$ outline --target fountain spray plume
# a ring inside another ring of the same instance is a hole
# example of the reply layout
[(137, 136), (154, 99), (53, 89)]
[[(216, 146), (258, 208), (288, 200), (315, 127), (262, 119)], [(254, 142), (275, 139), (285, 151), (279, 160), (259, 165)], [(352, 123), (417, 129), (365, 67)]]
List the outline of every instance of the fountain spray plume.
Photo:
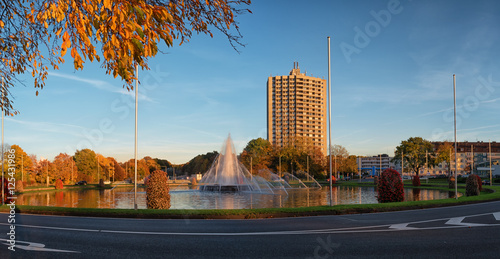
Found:
[(260, 192), (268, 192), (273, 193), (272, 189), (266, 181), (260, 177), (254, 177), (249, 172), (238, 160), (237, 156), (234, 151), (234, 146), (230, 134), (229, 134), (223, 145), (220, 153), (214, 161), (210, 169), (205, 174), (199, 184), (199, 190), (206, 191), (212, 191), (235, 192), (241, 191)]

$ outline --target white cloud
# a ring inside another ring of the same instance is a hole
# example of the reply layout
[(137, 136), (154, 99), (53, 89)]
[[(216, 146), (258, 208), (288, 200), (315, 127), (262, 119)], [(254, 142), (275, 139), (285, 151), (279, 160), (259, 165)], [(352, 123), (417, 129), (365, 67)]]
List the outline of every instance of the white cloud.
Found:
[[(118, 87), (111, 84), (105, 81), (84, 78), (73, 75), (66, 74), (54, 72), (50, 72), (49, 75), (57, 77), (71, 80), (86, 83), (95, 88), (101, 90), (113, 93), (117, 93), (127, 95), (135, 99), (135, 92), (126, 90), (122, 87)], [(146, 95), (143, 90), (142, 91), (139, 85), (139, 99), (144, 101), (153, 102), (153, 100)]]

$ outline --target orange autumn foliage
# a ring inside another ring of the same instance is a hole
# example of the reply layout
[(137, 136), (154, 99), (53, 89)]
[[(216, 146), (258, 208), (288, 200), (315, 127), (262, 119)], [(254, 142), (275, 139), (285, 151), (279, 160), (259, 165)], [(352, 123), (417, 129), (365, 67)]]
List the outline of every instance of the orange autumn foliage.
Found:
[[(234, 48), (236, 44), (243, 45), (239, 42), (240, 36), (235, 18), (240, 14), (251, 10), (236, 8), (241, 5), (249, 5), (251, 0), (218, 0), (208, 1), (190, 0), (168, 1), (153, 0), (149, 1), (127, 0), (84, 0), (80, 1), (62, 0), (30, 1), (20, 0), (0, 1), (0, 56), (4, 67), (0, 69), (0, 73), (5, 79), (5, 89), (12, 87), (18, 81), (17, 76), (29, 71), (34, 79), (34, 87), (43, 89), (49, 69), (57, 70), (69, 51), (75, 70), (82, 70), (86, 60), (101, 62), (106, 73), (122, 79), (127, 90), (133, 88), (135, 65), (148, 69), (148, 59), (155, 56), (160, 50), (159, 45), (163, 43), (168, 47), (172, 46), (175, 39), (180, 40), (180, 44), (189, 40), (193, 32), (212, 35), (213, 27), (226, 35)], [(6, 114), (15, 114), (11, 98), (7, 95), (4, 106)], [(238, 33), (233, 35), (233, 29)]]

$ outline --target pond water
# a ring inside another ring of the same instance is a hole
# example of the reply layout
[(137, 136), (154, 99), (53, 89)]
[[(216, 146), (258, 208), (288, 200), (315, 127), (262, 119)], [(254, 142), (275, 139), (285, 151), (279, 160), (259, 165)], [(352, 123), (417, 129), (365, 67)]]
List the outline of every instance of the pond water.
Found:
[[(329, 205), (330, 192), (328, 186), (321, 189), (288, 189), (288, 194), (284, 192), (273, 194), (245, 193), (244, 192), (234, 193), (202, 192), (188, 189), (171, 191), (171, 209), (231, 209), (297, 207)], [(43, 192), (22, 194), (18, 195), (17, 204), (22, 205), (67, 207), (92, 208), (111, 208), (130, 209), (134, 207), (134, 192), (133, 187), (122, 187), (112, 189), (98, 190), (86, 189)], [(334, 186), (332, 191), (334, 204), (363, 204), (378, 203), (376, 197), (377, 193), (374, 187), (340, 186)], [(442, 199), (453, 198), (454, 192), (437, 190), (415, 189), (405, 189), (405, 201)], [(138, 209), (146, 209), (146, 196), (145, 189), (138, 187), (137, 198)]]

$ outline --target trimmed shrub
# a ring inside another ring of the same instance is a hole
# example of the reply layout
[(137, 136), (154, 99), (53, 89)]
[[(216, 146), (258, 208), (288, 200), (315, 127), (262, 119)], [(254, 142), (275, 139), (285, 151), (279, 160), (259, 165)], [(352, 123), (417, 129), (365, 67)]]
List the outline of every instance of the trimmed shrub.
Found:
[(379, 203), (392, 202), (399, 202), (404, 201), (404, 194), (403, 183), (400, 174), (396, 170), (390, 169), (385, 169), (380, 176), (378, 184), (378, 194), (377, 198)]
[(16, 181), (15, 190), (17, 192), (23, 192), (24, 190), (24, 184), (22, 180), (18, 180)]
[(479, 177), (480, 176), (475, 174), (476, 177), (478, 182), (479, 190), (480, 191), (482, 191), (482, 179)]
[(416, 175), (412, 177), (412, 185), (415, 186), (421, 186), (420, 179), (418, 175)]
[(152, 209), (170, 209), (170, 199), (168, 179), (167, 175), (164, 171), (156, 170), (150, 174), (150, 177), (146, 189), (146, 196), (147, 208)]
[(466, 196), (476, 196), (480, 193), (478, 180), (476, 176), (477, 175), (470, 175), (467, 177), (466, 184)]
[(63, 189), (64, 187), (63, 188), (63, 183), (61, 179), (58, 179), (56, 180), (55, 189)]

